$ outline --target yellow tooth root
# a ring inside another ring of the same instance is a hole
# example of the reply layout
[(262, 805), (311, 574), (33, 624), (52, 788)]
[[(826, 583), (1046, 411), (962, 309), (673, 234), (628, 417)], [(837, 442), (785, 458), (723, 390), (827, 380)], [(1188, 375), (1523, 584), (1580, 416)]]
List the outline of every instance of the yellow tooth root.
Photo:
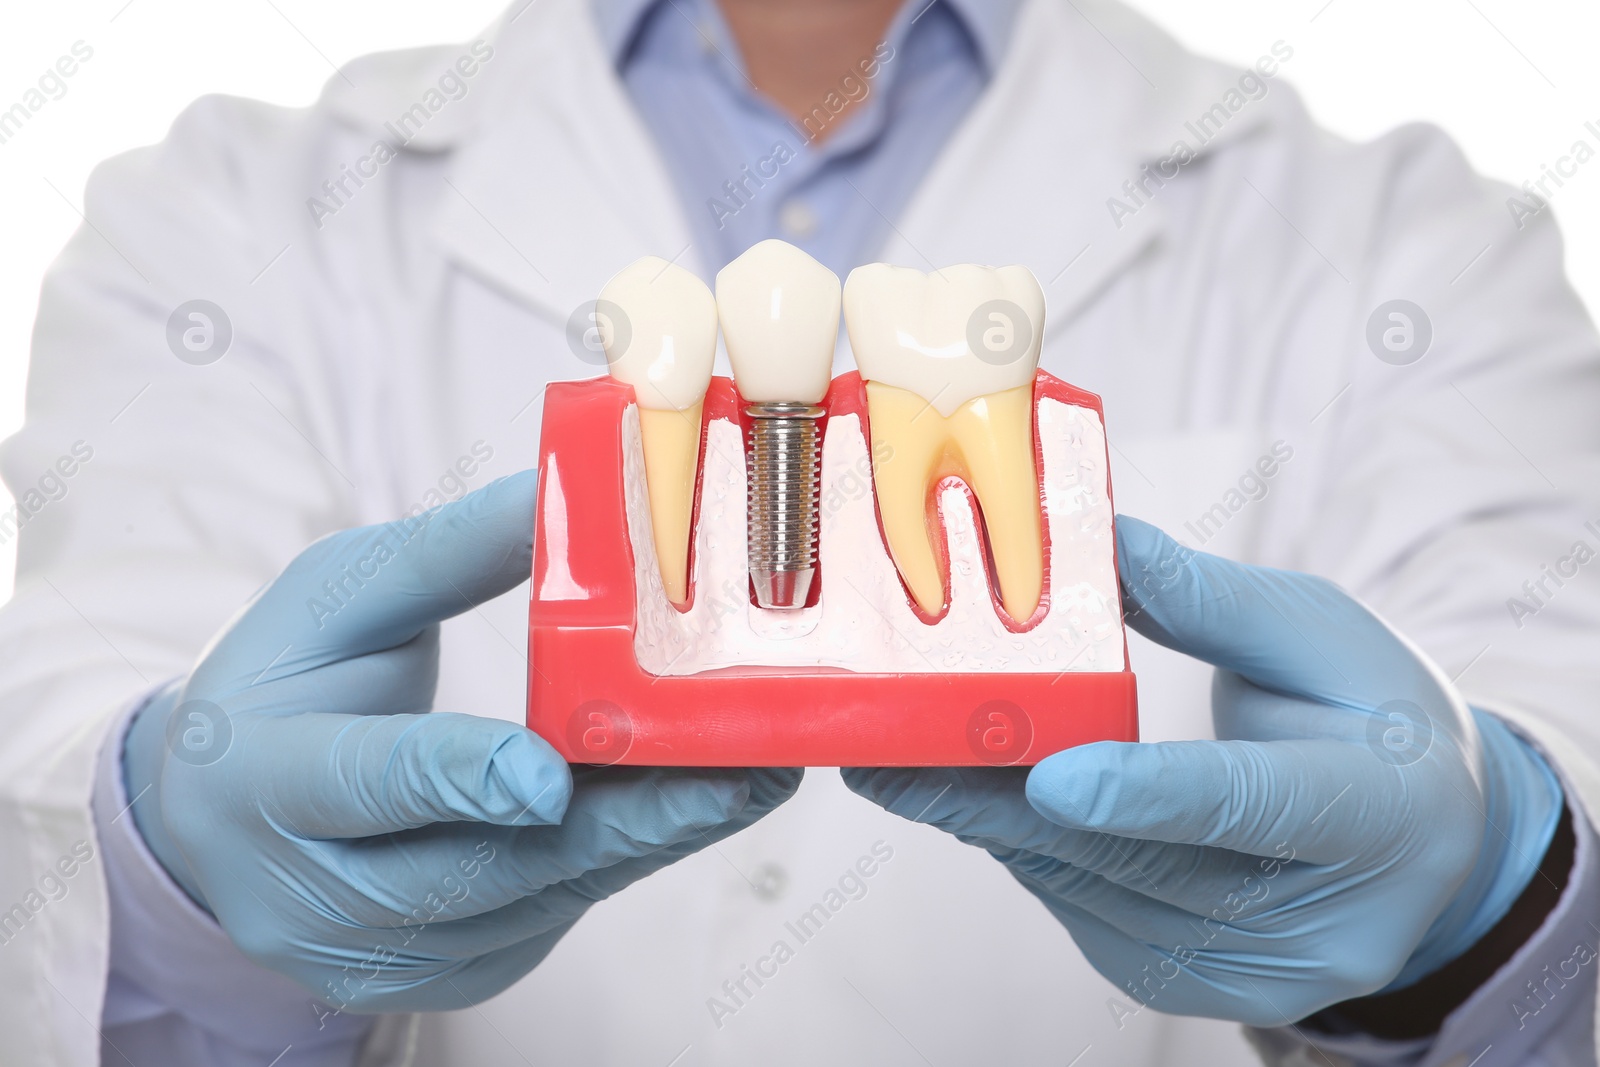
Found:
[(698, 465), (703, 404), (697, 403), (683, 411), (639, 409), (642, 441), (653, 537), (665, 594), (670, 601), (681, 606), (688, 601), (688, 557)]
[(867, 385), (876, 495), (891, 557), (922, 610), (937, 615), (945, 603), (943, 575), (935, 545), (941, 534), (931, 488), (943, 477), (958, 476), (971, 488), (981, 508), (994, 560), (1001, 604), (1016, 622), (1031, 618), (1043, 593), (1043, 561), (1039, 498), (1032, 431), (1032, 386), (1023, 386), (972, 399), (946, 418), (916, 393), (871, 381)]

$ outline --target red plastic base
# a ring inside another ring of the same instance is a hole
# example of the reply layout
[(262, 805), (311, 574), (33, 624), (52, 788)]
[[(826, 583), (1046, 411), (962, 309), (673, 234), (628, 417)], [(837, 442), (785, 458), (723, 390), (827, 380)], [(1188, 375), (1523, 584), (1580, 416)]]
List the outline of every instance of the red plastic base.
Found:
[[(530, 618), (528, 724), (572, 763), (707, 766), (860, 766), (1027, 765), (1070, 746), (1101, 740), (1138, 740), (1136, 689), (1132, 671), (1046, 674), (862, 674), (839, 669), (735, 667), (686, 676), (657, 676), (642, 671), (633, 652), (635, 593), (622, 478), (623, 448), (620, 423), (633, 391), (609, 378), (549, 385), (545, 402)], [(836, 379), (825, 404), (832, 413), (865, 411), (863, 384), (853, 372)], [(739, 421), (739, 403), (730, 380), (716, 378), (706, 399), (704, 424), (720, 419)], [(1099, 399), (1040, 372), (1034, 393), (1101, 411)]]

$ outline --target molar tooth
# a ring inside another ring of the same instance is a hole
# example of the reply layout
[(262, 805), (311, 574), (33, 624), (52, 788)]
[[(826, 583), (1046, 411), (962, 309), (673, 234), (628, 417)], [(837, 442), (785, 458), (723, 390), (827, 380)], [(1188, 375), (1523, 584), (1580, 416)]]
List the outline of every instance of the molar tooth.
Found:
[[(717, 317), (715, 300), (707, 286), (690, 272), (652, 255), (638, 260), (613, 276), (601, 292), (596, 315), (605, 326), (602, 338), (611, 375), (633, 387), (638, 404), (653, 536), (666, 597), (680, 606), (688, 600), (688, 553), (698, 468), (703, 401), (709, 385), (716, 349)], [(605, 323), (603, 307), (609, 302), (627, 318), (626, 324)]]
[(930, 274), (876, 263), (853, 270), (843, 289), (843, 310), (852, 348), (867, 388), (875, 487), (889, 552), (918, 605), (930, 615), (942, 611), (947, 593), (934, 541), (940, 535), (932, 489), (944, 477), (954, 475), (965, 481), (978, 499), (994, 560), (1001, 604), (1014, 621), (1025, 622), (1037, 609), (1043, 590), (1042, 526), (1033, 440), (1032, 384), (1037, 368), (1044, 317), (1044, 296), (1034, 276), (1024, 267), (953, 266)]

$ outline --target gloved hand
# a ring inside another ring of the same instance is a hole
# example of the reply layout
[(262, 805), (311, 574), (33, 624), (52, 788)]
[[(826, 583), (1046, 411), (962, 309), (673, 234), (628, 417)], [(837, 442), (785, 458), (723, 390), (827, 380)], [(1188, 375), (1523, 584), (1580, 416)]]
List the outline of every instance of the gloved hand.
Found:
[(339, 532), (308, 547), (215, 638), (189, 677), (147, 705), (131, 725), (123, 768), (139, 828), (160, 863), (253, 960), (293, 978), (339, 1011), (456, 1009), (491, 997), (533, 968), (591, 904), (758, 819), (793, 793), (801, 772), (788, 770), (570, 769), (547, 743), (519, 725), (465, 714), (432, 713), (441, 621), (517, 586), (529, 573), (536, 477), (530, 472), (501, 480), (415, 520)]
[(1553, 834), (1563, 803), (1559, 783), (1541, 759), (1495, 718), (1468, 709), (1445, 677), (1408, 642), (1331, 583), (1308, 575), (1243, 565), (1186, 549), (1149, 524), (1118, 518), (1119, 565), (1130, 625), (1153, 641), (1217, 665), (1212, 697), (1217, 741), (1093, 744), (1051, 755), (1029, 772), (1020, 769), (852, 770), (845, 777), (853, 789), (908, 818), (918, 817), (994, 854), (1063, 923), (1093, 966), (1133, 1000), (1165, 1012), (1280, 1026), (1343, 1000), (1412, 983), (1469, 949), (1504, 914), (1530, 880)]

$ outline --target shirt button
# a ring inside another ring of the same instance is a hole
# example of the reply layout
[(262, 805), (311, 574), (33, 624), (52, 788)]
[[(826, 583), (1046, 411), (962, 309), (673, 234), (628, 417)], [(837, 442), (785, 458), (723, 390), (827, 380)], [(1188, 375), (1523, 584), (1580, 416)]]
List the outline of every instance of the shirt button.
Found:
[(767, 862), (759, 866), (752, 874), (749, 880), (753, 891), (760, 899), (768, 901), (775, 900), (782, 896), (787, 885), (788, 875), (784, 868), (774, 862)]
[(814, 234), (817, 228), (817, 218), (812, 209), (801, 200), (788, 200), (781, 206), (779, 217), (779, 224), (786, 234), (793, 238), (804, 239)]

